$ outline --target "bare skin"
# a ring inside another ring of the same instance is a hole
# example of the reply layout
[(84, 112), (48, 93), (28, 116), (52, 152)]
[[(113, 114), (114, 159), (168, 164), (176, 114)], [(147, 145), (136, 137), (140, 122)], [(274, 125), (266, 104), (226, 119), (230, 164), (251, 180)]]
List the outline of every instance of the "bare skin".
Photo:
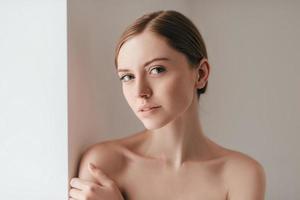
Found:
[(224, 148), (207, 138), (206, 139), (206, 146), (208, 150), (205, 156), (192, 159), (183, 163), (178, 169), (164, 159), (147, 154), (151, 137), (149, 131), (145, 130), (126, 138), (103, 142), (92, 146), (84, 153), (81, 162), (79, 174), (79, 178), (93, 182), (99, 182), (90, 173), (87, 168), (88, 163), (91, 162), (98, 166), (115, 182), (122, 194), (125, 200), (156, 199), (160, 200), (171, 199), (178, 200), (182, 199), (191, 200), (197, 199), (202, 200), (236, 200), (240, 199), (251, 200), (263, 200), (265, 188), (265, 175), (262, 167), (257, 161), (245, 154)]
[(119, 180), (119, 184), (124, 191), (127, 199), (179, 199), (208, 199), (226, 199), (227, 194), (227, 190), (222, 173), (225, 160), (225, 156), (228, 152), (207, 140), (207, 147), (211, 150), (205, 155), (199, 156), (195, 156), (187, 161), (183, 162), (180, 166), (176, 166), (162, 157), (158, 157), (147, 154), (146, 156), (144, 152), (149, 152), (149, 144), (152, 136), (146, 131), (124, 141), (120, 142), (124, 149), (124, 154), (127, 159), (127, 169), (124, 174)]
[[(118, 58), (119, 69), (118, 74), (122, 79), (122, 87), (124, 96), (132, 110), (144, 125), (146, 129), (129, 137), (100, 143), (92, 146), (86, 151), (81, 160), (79, 174), (80, 179), (97, 183), (101, 182), (88, 171), (88, 163), (91, 162), (102, 169), (116, 184), (121, 191), (125, 199), (136, 200), (178, 200), (255, 200), (263, 200), (265, 189), (265, 176), (263, 168), (256, 160), (244, 154), (220, 146), (206, 137), (200, 122), (199, 108), (196, 90), (204, 87), (208, 79), (210, 67), (207, 59), (203, 58), (196, 68), (191, 69), (185, 55), (170, 47), (164, 38), (146, 30), (146, 31), (126, 41), (120, 50)], [(143, 103), (147, 105), (157, 105), (161, 106), (147, 115), (137, 110)], [(101, 194), (99, 198), (94, 194), (92, 199), (101, 199)], [(159, 69), (160, 73), (153, 73)]]

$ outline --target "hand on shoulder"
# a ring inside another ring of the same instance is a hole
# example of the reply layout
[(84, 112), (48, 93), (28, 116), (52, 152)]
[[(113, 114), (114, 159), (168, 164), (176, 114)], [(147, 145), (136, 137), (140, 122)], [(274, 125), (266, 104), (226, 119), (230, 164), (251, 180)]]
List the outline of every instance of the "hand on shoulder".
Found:
[(71, 199), (101, 199), (124, 200), (122, 193), (117, 182), (114, 178), (119, 172), (122, 160), (120, 154), (117, 150), (115, 146), (107, 142), (103, 142), (91, 146), (82, 154), (81, 159), (79, 165), (79, 174), (78, 178), (72, 178), (71, 183), (70, 181), (71, 188), (69, 192)]
[(117, 146), (114, 143), (110, 142), (100, 142), (102, 143), (95, 144), (86, 149), (82, 155), (80, 160), (78, 177), (87, 180), (92, 181), (96, 181), (95, 179), (90, 172), (88, 168), (89, 163), (91, 163), (100, 168), (109, 176), (113, 179), (120, 173), (125, 164), (125, 160)]

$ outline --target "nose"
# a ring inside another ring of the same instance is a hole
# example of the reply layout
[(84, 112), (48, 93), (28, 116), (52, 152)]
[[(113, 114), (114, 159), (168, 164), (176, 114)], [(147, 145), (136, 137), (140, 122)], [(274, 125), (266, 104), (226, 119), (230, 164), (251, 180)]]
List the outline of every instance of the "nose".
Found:
[(152, 90), (150, 89), (149, 85), (146, 80), (145, 81), (142, 77), (138, 82), (137, 80), (136, 90), (136, 94), (137, 98), (150, 98), (152, 94)]

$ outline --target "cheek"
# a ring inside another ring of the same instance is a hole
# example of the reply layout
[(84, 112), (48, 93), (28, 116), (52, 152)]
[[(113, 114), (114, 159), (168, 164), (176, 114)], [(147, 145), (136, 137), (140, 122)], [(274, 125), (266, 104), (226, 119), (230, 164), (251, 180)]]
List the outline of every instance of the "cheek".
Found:
[(162, 93), (159, 93), (163, 95), (164, 94), (169, 98), (173, 105), (176, 104), (176, 106), (180, 106), (181, 107), (186, 105), (187, 104), (192, 100), (193, 96), (193, 88), (190, 82), (191, 81), (187, 81), (187, 78), (183, 76), (174, 76), (167, 80), (165, 84), (161, 84), (165, 86), (161, 88)]
[(131, 90), (130, 86), (123, 86), (123, 89), (122, 89), (125, 100), (126, 98), (127, 103), (132, 110), (133, 112), (137, 112), (137, 107), (140, 106), (136, 104), (138, 103), (142, 103), (141, 102), (137, 102), (137, 99), (136, 99), (134, 91), (131, 91)]

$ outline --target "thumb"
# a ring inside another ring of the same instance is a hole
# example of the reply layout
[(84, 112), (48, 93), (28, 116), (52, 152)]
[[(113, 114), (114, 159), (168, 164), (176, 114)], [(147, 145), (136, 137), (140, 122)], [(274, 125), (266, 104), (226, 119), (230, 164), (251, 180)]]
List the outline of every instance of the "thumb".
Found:
[(89, 169), (91, 173), (98, 181), (101, 185), (106, 186), (111, 186), (114, 182), (113, 180), (106, 175), (106, 173), (105, 173), (98, 167), (97, 167), (91, 163), (89, 163)]

